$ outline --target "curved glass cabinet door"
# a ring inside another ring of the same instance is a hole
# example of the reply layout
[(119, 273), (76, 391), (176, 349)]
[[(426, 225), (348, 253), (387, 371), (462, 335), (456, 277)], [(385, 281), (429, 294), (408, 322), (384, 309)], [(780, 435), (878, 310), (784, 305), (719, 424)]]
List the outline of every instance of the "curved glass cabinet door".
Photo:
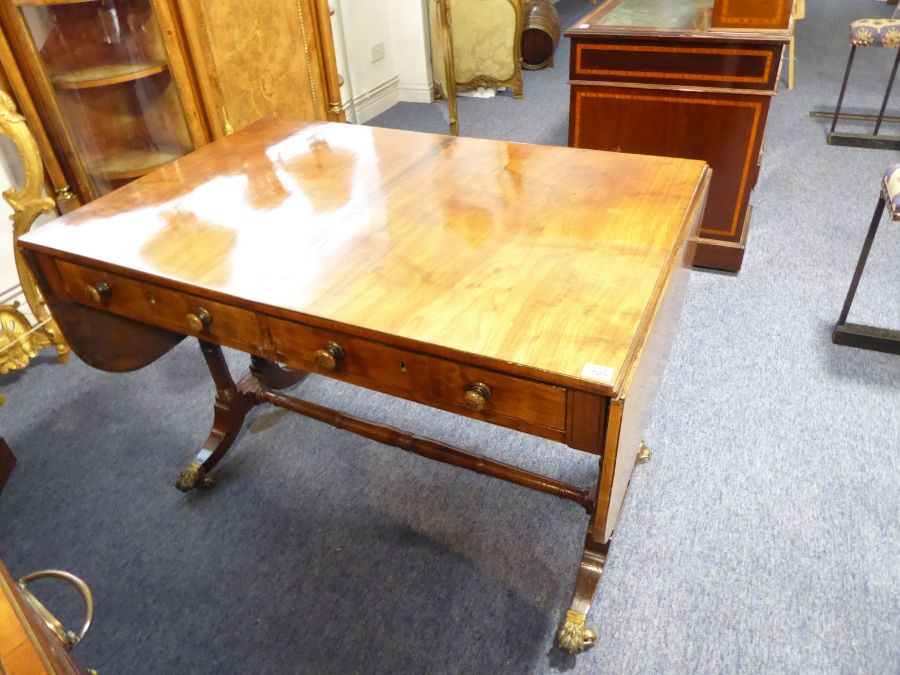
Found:
[(88, 201), (192, 150), (194, 146), (152, 0), (12, 0), (19, 13), (15, 23), (37, 72), (33, 74), (43, 92), (45, 106), (57, 124), (56, 135), (65, 148), (66, 159), (83, 200)]

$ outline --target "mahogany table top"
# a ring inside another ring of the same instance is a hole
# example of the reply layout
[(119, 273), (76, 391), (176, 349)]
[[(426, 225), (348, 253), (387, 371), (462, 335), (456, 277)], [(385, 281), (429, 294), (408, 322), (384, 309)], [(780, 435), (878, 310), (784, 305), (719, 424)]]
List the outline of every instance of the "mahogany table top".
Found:
[(23, 246), (175, 285), (231, 302), (278, 308), (312, 320), (515, 365), (519, 371), (611, 395), (618, 393), (643, 341), (647, 325), (688, 226), (689, 215), (700, 206), (709, 170), (704, 162), (444, 136), (331, 123), (304, 123), (273, 119), (259, 121), (22, 237)]

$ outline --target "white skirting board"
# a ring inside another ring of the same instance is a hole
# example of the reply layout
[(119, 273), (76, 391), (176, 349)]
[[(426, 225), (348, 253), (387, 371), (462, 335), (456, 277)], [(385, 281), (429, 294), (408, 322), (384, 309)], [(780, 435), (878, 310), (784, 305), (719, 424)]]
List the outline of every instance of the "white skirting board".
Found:
[(416, 82), (399, 82), (399, 100), (405, 102), (430, 103), (434, 101), (434, 88), (433, 84)]
[(400, 101), (400, 88), (398, 76), (393, 76), (368, 90), (355, 95), (350, 105), (346, 108), (348, 120), (352, 120), (359, 124), (364, 123), (391, 107)]

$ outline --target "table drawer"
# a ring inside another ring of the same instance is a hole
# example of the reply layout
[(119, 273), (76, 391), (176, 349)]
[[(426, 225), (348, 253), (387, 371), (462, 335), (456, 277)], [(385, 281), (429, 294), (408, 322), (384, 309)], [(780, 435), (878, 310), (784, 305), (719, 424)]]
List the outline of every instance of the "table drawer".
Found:
[(65, 290), (71, 300), (179, 333), (201, 337), (231, 347), (262, 353), (265, 343), (256, 314), (246, 310), (101, 270), (57, 260), (56, 264)]
[[(455, 412), (516, 428), (523, 428), (509, 420), (559, 431), (565, 430), (565, 389), (398, 348), (378, 342), (270, 317), (269, 325), (279, 359), (291, 367), (319, 373)], [(476, 409), (483, 397), (483, 409)], [(317, 351), (323, 356), (317, 361)]]
[(743, 44), (708, 42), (687, 43), (683, 41), (664, 43), (658, 41), (617, 40), (613, 41), (578, 41), (574, 46), (571, 77), (575, 80), (683, 85), (734, 89), (771, 90), (775, 87), (782, 48), (781, 44)]

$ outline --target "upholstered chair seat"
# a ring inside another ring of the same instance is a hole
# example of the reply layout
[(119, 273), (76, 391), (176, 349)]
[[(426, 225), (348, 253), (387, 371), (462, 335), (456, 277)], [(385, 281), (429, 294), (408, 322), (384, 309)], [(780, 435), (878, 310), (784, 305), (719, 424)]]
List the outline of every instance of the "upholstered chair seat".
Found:
[[(843, 81), (827, 138), (829, 144), (882, 149), (893, 149), (900, 150), (900, 137), (892, 136), (879, 136), (879, 132), (885, 119), (885, 115), (890, 98), (893, 85), (900, 66), (900, 19), (861, 19), (850, 24), (851, 46)], [(858, 114), (850, 116), (858, 119), (875, 121), (874, 131), (870, 134), (836, 132), (855, 54), (858, 48), (864, 48), (873, 46), (895, 50), (894, 62), (878, 114)]]
[(900, 164), (893, 164), (885, 170), (883, 178), (883, 195), (892, 220), (896, 222), (900, 222)]
[(853, 22), (850, 26), (851, 41), (854, 46), (861, 47), (875, 46), (895, 49), (900, 48), (900, 19), (862, 19)]

